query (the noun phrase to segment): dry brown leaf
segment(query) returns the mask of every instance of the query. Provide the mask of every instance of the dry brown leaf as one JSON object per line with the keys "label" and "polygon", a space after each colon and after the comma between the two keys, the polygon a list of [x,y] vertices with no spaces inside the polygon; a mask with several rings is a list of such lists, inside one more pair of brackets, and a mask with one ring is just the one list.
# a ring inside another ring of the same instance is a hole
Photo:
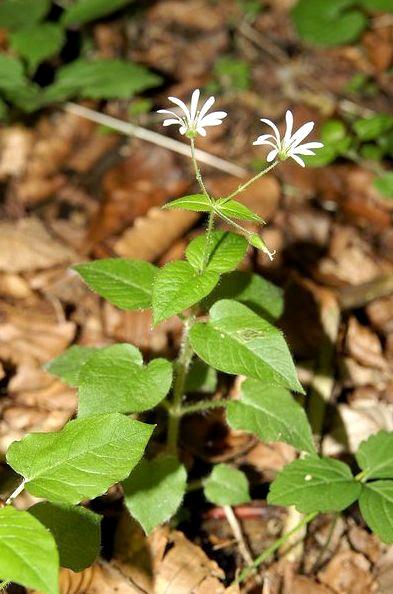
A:
{"label": "dry brown leaf", "polygon": [[6,297],[10,297],[16,299],[24,299],[33,297],[33,293],[31,289],[25,279],[20,276],[16,274],[8,273],[0,273],[0,295]]}
{"label": "dry brown leaf", "polygon": [[169,249],[174,241],[180,237],[195,224],[199,217],[198,213],[189,212],[180,210],[164,211],[158,208],[152,208],[145,217],[138,218],[132,227],[124,232],[114,246],[114,250],[117,255],[128,258],[141,259],[149,261],[155,261]]}
{"label": "dry brown leaf", "polygon": [[247,464],[252,466],[262,475],[263,479],[270,482],[274,479],[278,472],[282,470],[284,466],[296,459],[296,450],[291,446],[287,444],[279,442],[268,444],[259,441],[255,446],[250,449],[247,453],[241,456],[238,460],[239,465]]}
{"label": "dry brown leaf", "polygon": [[314,579],[304,576],[294,575],[291,581],[290,590],[285,590],[283,594],[332,594],[331,590],[325,586],[317,583]]}
{"label": "dry brown leaf", "polygon": [[346,348],[348,353],[357,360],[357,362],[366,367],[371,367],[383,370],[387,369],[387,363],[383,355],[382,346],[378,337],[369,327],[360,324],[354,316],[351,316],[348,323],[347,333],[345,343]]}
{"label": "dry brown leaf", "polygon": [[13,126],[3,129],[0,133],[0,180],[5,180],[8,176],[15,177],[19,176],[24,172],[27,162],[28,157],[32,147],[34,137],[34,133],[30,130],[21,126]]}
{"label": "dry brown leaf", "polygon": [[376,580],[378,584],[378,589],[377,594],[392,594],[393,574],[393,546],[389,546],[386,551],[381,557],[377,563],[375,567],[375,574]]}
{"label": "dry brown leaf", "polygon": [[372,534],[366,530],[355,524],[353,524],[349,529],[347,533],[347,537],[354,550],[364,555],[373,563],[377,563],[381,555],[381,543],[376,535]]}
{"label": "dry brown leaf", "polygon": [[73,250],[51,237],[41,221],[35,217],[28,217],[15,222],[0,222],[0,271],[14,273],[32,271],[48,268],[57,265],[75,261],[76,256]]}
{"label": "dry brown leaf", "polygon": [[361,554],[349,550],[341,552],[334,556],[327,566],[323,570],[319,572],[318,577],[322,583],[328,586],[337,594],[370,594],[376,591],[376,585],[372,575],[370,562]]}

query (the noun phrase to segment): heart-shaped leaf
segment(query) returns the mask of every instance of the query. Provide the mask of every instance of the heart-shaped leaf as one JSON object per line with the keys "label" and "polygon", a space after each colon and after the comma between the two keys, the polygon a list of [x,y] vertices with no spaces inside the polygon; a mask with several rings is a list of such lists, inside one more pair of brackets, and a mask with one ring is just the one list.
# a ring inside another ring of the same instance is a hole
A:
{"label": "heart-shaped leaf", "polygon": [[217,284],[219,280],[219,275],[215,272],[207,270],[201,274],[193,268],[188,262],[182,261],[175,261],[169,263],[160,270],[155,279],[153,291],[153,317],[155,325],[162,321],[187,309],[198,302],[209,294]]}
{"label": "heart-shaped leaf", "polygon": [[388,544],[393,543],[393,481],[383,480],[368,483],[362,486],[362,491],[359,500],[360,509],[362,514],[370,529],[376,533],[382,541]]}
{"label": "heart-shaped leaf", "polygon": [[187,474],[185,468],[175,457],[164,455],[150,461],[143,459],[123,483],[126,505],[132,516],[140,523],[147,534],[151,532],[155,527],[167,521],[173,516],[180,505],[184,496],[186,489]]}
{"label": "heart-shaped leaf", "polygon": [[364,478],[371,479],[376,479],[393,478],[393,432],[381,431],[376,434],[369,437],[366,441],[362,442],[356,454],[356,458],[359,465],[363,472]]}
{"label": "heart-shaped leaf", "polygon": [[47,371],[61,379],[65,383],[76,388],[79,382],[79,374],[82,367],[94,352],[95,354],[99,349],[92,347],[85,347],[76,345],[71,347],[59,356],[48,363],[46,366]]}
{"label": "heart-shaped leaf", "polygon": [[304,392],[298,380],[295,367],[286,343],[280,331],[265,320],[240,303],[229,300],[222,300],[215,303],[210,311],[210,321],[206,323],[198,322],[191,328],[190,337],[192,346],[200,358],[216,369],[233,374],[250,376],[268,383],[282,385],[294,391]]}
{"label": "heart-shaped leaf", "polygon": [[345,464],[337,460],[328,458],[319,458],[315,456],[311,456],[304,459],[299,459],[284,467],[272,484],[268,497],[268,503],[275,505],[295,505],[298,511],[306,513],[315,512],[327,512],[340,511],[346,508],[358,498],[361,490],[361,483],[353,478],[350,468]]}
{"label": "heart-shaped leaf", "polygon": [[91,289],[110,302],[122,309],[129,310],[134,310],[145,309],[151,307],[153,283],[157,268],[148,262],[136,260],[119,259],[107,259],[94,261],[84,264],[80,264],[74,267]]}
{"label": "heart-shaped leaf", "polygon": [[[247,242],[245,238],[240,235],[233,233],[220,231],[212,232],[209,244],[207,268],[208,271],[213,271],[220,274],[234,270],[245,255],[247,250]],[[200,235],[191,241],[186,250],[186,257],[190,264],[198,271],[202,270],[205,258],[206,242],[207,240],[206,235]]]}
{"label": "heart-shaped leaf", "polygon": [[52,534],[56,542],[60,557],[60,566],[79,572],[93,564],[100,551],[100,530],[101,516],[81,506],[71,506],[46,502],[40,502],[29,509],[29,513],[39,520]]}
{"label": "heart-shaped leaf", "polygon": [[136,357],[132,345],[124,344],[117,344],[98,351],[91,356],[81,370],[78,381],[79,387],[79,404],[78,417],[85,417],[100,413],[113,412],[131,413],[144,411],[154,407],[167,395],[172,383],[172,366],[170,362],[164,359],[154,359],[147,366],[142,366],[142,358]]}
{"label": "heart-shaped leaf", "polygon": [[222,463],[215,466],[212,472],[208,478],[204,483],[204,492],[207,500],[217,505],[238,505],[250,501],[248,481],[244,473],[238,469]]}
{"label": "heart-shaped leaf", "polygon": [[0,509],[0,574],[3,581],[15,582],[25,587],[35,589],[46,594],[58,594],[58,583],[59,561],[55,540],[49,531],[35,518],[25,511],[19,511],[11,507]]}
{"label": "heart-shaped leaf", "polygon": [[7,452],[7,461],[12,468],[24,477],[27,490],[33,495],[44,498],[56,503],[76,504],[85,499],[97,497],[105,492],[109,487],[125,478],[139,461],[155,427],[130,419],[120,414],[114,413],[70,421],[60,432],[29,434],[20,441],[12,443]]}
{"label": "heart-shaped leaf", "polygon": [[315,452],[310,425],[303,409],[286,389],[278,386],[267,385],[255,379],[248,379],[241,385],[241,399],[230,402],[227,407],[227,416],[229,425],[235,429],[245,430],[255,434],[265,442],[279,441],[288,443],[298,449],[312,453]]}

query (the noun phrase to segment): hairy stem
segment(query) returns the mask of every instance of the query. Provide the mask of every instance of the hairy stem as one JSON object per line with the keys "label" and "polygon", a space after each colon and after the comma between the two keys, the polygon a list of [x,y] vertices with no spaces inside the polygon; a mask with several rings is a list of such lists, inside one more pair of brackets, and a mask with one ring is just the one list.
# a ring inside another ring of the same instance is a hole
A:
{"label": "hairy stem", "polygon": [[265,175],[275,167],[280,161],[274,161],[273,163],[250,179],[246,182],[240,185],[237,189],[227,196],[226,195],[225,200],[229,200],[233,198],[245,190],[256,181],[260,178]]}
{"label": "hairy stem", "polygon": [[244,581],[257,567],[265,561],[290,539],[290,537],[314,519],[318,515],[316,511],[304,516],[304,517],[293,529],[286,533],[278,539],[269,547],[263,551],[253,562],[251,567],[247,567],[243,570],[235,581],[236,583],[240,583]]}
{"label": "hairy stem", "polygon": [[10,586],[11,582],[5,580],[0,582],[0,591],[5,590],[8,586],[9,584]]}
{"label": "hairy stem", "polygon": [[218,408],[222,408],[226,406],[231,400],[223,399],[221,400],[204,400],[197,402],[193,404],[183,406],[181,410],[181,415],[191,414],[199,412],[203,412],[211,409]]}
{"label": "hairy stem", "polygon": [[209,213],[208,223],[206,233],[206,238],[203,257],[202,268],[201,273],[205,270],[208,264],[209,260],[211,242],[212,234],[214,227],[214,219],[215,213],[213,211]]}
{"label": "hairy stem", "polygon": [[23,480],[21,484],[16,488],[6,500],[5,503],[5,505],[7,505],[11,504],[14,499],[15,499],[21,494],[25,487],[25,481]]}
{"label": "hairy stem", "polygon": [[195,172],[195,175],[198,183],[201,189],[203,194],[207,197],[210,203],[214,203],[208,192],[204,184],[198,163],[196,158],[195,151],[195,141],[192,137],[190,140],[191,148],[191,156]]}

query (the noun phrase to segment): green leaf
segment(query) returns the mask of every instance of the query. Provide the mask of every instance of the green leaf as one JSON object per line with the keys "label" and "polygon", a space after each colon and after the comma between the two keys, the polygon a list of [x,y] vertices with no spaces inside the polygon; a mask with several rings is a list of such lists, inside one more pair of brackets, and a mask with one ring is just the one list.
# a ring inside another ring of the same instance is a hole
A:
{"label": "green leaf", "polygon": [[153,289],[153,315],[154,325],[179,313],[187,309],[198,302],[209,294],[217,284],[219,280],[219,275],[217,272],[208,270],[202,273],[195,270],[188,262],[182,261],[174,261],[161,268],[155,278]]}
{"label": "green leaf", "polygon": [[64,42],[64,31],[60,26],[54,23],[43,23],[16,31],[10,37],[10,44],[14,51],[24,58],[28,65],[30,73],[33,73],[38,65],[44,60],[53,56],[60,50]]}
{"label": "green leaf", "polygon": [[3,0],[0,4],[0,27],[10,30],[17,30],[26,26],[30,26],[39,22],[48,12],[50,5],[50,0]]}
{"label": "green leaf", "polygon": [[356,4],[356,0],[323,0],[323,2],[317,2],[314,0],[299,0],[292,12],[293,19],[298,33],[301,38],[306,41],[318,45],[327,46],[331,46],[349,43],[356,40],[367,24],[367,18],[358,10],[350,8]]}
{"label": "green leaf", "polygon": [[182,209],[197,212],[209,212],[213,211],[211,203],[207,197],[203,194],[195,194],[176,199],[170,202],[165,204],[163,208],[168,209]]}
{"label": "green leaf", "polygon": [[60,378],[65,383],[73,387],[78,386],[79,380],[79,374],[82,367],[93,353],[97,352],[98,349],[93,347],[86,347],[75,345],[66,350],[66,351],[56,358],[50,361],[45,367],[48,372]]}
{"label": "green leaf", "polygon": [[91,289],[119,308],[127,310],[144,309],[151,307],[153,285],[154,279],[158,269],[147,261],[132,260],[117,258],[111,259],[98,260],[84,264],[80,264],[74,267]]}
{"label": "green leaf", "polygon": [[150,461],[143,459],[123,483],[126,506],[131,514],[142,526],[147,535],[156,527],[170,519],[176,512],[182,501],[186,490],[187,474],[184,466],[173,456],[164,455]]}
{"label": "green leaf", "polygon": [[113,412],[131,413],[144,411],[154,407],[165,398],[171,386],[172,380],[172,366],[170,362],[164,359],[154,359],[147,365],[143,367],[140,353],[132,345],[124,344],[117,344],[100,350],[92,355],[90,357],[81,370],[79,377],[79,406],[78,417],[85,417],[100,413]]}
{"label": "green leaf", "polygon": [[297,460],[286,466],[279,474],[272,484],[268,497],[268,503],[275,505],[295,505],[298,511],[305,513],[316,512],[324,513],[343,510],[353,503],[359,496],[361,489],[361,484],[353,478],[350,468],[345,464],[337,460],[328,458],[319,458],[315,456],[310,456],[305,459]]}
{"label": "green leaf", "polygon": [[383,542],[389,544],[393,543],[393,481],[383,480],[363,484],[359,500],[359,504],[362,515],[372,531],[376,533]]}
{"label": "green leaf", "polygon": [[325,144],[329,144],[338,142],[343,139],[346,135],[346,128],[344,124],[341,120],[333,119],[328,120],[322,125],[320,134],[322,142]]}
{"label": "green leaf", "polygon": [[358,0],[361,5],[366,9],[370,10],[372,12],[393,12],[393,0]]}
{"label": "green leaf", "polygon": [[70,421],[60,432],[29,434],[20,441],[12,443],[7,452],[7,463],[25,478],[27,490],[33,495],[44,498],[56,503],[76,504],[84,499],[96,497],[106,492],[109,487],[125,478],[141,458],[155,426],[145,424],[116,413]]}
{"label": "green leaf", "polygon": [[244,375],[259,379],[267,383],[282,385],[292,390],[305,393],[298,380],[295,367],[284,338],[279,330],[253,312],[242,304],[229,300],[221,300],[214,304],[210,311],[210,321],[206,323],[199,322],[194,324],[190,333],[191,344],[198,356],[207,363],[218,370],[237,375]]}
{"label": "green leaf", "polygon": [[353,129],[362,141],[366,141],[375,140],[385,132],[389,131],[393,126],[393,117],[389,114],[379,114],[374,116],[357,120],[353,125]]}
{"label": "green leaf", "polygon": [[356,454],[356,459],[363,472],[364,477],[368,479],[383,479],[388,478],[393,479],[393,432],[381,431],[376,434],[371,436],[360,444],[359,448]]}
{"label": "green leaf", "polygon": [[156,86],[161,83],[161,78],[144,67],[131,62],[118,59],[104,59],[92,61],[80,58],[58,69],[55,82],[47,90],[45,96],[46,102],[61,101],[73,96],[94,99],[128,99],[135,94]]}
{"label": "green leaf", "polygon": [[11,507],[0,508],[0,574],[3,581],[15,582],[27,588],[35,589],[46,594],[58,594],[58,577],[59,567],[58,554],[53,536],[40,522],[25,511],[19,511]]}
{"label": "green leaf", "polygon": [[304,410],[285,388],[267,385],[255,379],[248,379],[241,385],[241,399],[230,402],[227,407],[227,417],[229,425],[233,428],[248,431],[255,434],[265,442],[279,441],[288,443],[298,449],[311,453],[315,452],[311,430]]}
{"label": "green leaf", "polygon": [[217,374],[215,370],[207,365],[198,358],[194,358],[192,362],[186,378],[185,387],[185,393],[212,393],[216,390],[217,384]]}
{"label": "green leaf", "polygon": [[322,167],[327,165],[332,162],[336,159],[338,154],[335,146],[330,145],[326,145],[323,147],[319,148],[315,155],[309,156],[304,156],[304,161],[306,164],[306,166],[317,167]]}
{"label": "green leaf", "polygon": [[389,197],[393,197],[393,172],[388,172],[374,180],[373,184],[376,189],[384,196]]}
{"label": "green leaf", "polygon": [[222,463],[215,466],[211,474],[204,483],[204,489],[205,497],[211,502],[217,505],[238,505],[250,501],[248,481],[244,473],[238,469]]}
{"label": "green leaf", "polygon": [[259,275],[248,272],[239,271],[235,271],[226,275],[221,279],[219,284],[209,296],[202,303],[204,309],[209,309],[218,299],[232,299],[242,303],[259,315],[273,321],[277,319],[282,315],[284,309],[283,290]]}
{"label": "green leaf", "polygon": [[62,23],[66,26],[77,24],[83,24],[107,15],[112,13],[129,4],[134,0],[111,0],[109,3],[108,0],[77,0],[68,6],[62,17]]}
{"label": "green leaf", "polygon": [[[209,257],[207,266],[207,270],[211,272],[222,273],[229,272],[235,269],[239,263],[245,256],[247,249],[247,242],[244,237],[230,232],[216,231],[211,234],[209,249]],[[202,234],[191,241],[186,250],[186,257],[191,266],[198,271],[202,269],[205,255],[206,235]]]}
{"label": "green leaf", "polygon": [[252,211],[245,205],[235,200],[223,198],[216,201],[215,205],[215,209],[218,213],[222,213],[226,217],[230,218],[260,223],[266,222],[258,215]]}
{"label": "green leaf", "polygon": [[78,572],[92,565],[100,551],[100,529],[101,517],[89,510],[79,506],[71,506],[60,504],[56,505],[48,502],[40,502],[29,509],[29,513],[33,516],[51,532],[56,542],[60,557],[60,566]]}

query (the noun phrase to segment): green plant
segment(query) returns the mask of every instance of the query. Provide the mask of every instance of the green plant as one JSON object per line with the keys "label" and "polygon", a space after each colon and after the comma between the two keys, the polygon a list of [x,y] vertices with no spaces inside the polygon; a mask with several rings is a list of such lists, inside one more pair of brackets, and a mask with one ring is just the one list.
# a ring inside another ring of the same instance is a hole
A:
{"label": "green plant", "polygon": [[73,61],[57,68],[54,82],[46,86],[36,83],[36,70],[41,63],[59,55],[66,41],[68,30],[87,23],[129,5],[133,0],[118,0],[110,2],[106,0],[78,0],[67,5],[57,21],[44,20],[48,14],[51,6],[51,0],[4,0],[0,6],[0,27],[4,27],[9,33],[10,54],[0,54],[0,116],[5,117],[10,105],[27,112],[32,112],[48,104],[72,98],[111,99],[115,98],[128,99],[136,94],[161,83],[160,77],[141,66],[125,60],[117,59],[94,59],[82,48],[80,55]]}
{"label": "green plant", "polygon": [[[346,463],[318,456],[307,416],[291,392],[304,393],[284,337],[274,324],[283,310],[282,291],[261,277],[236,270],[250,245],[263,250],[269,257],[273,256],[258,233],[246,229],[239,221],[261,224],[261,218],[235,199],[244,189],[288,157],[303,165],[300,155],[310,154],[320,143],[301,144],[314,125],[309,122],[293,133],[293,114],[287,112],[287,131],[282,139],[274,123],[266,120],[275,133],[261,136],[255,142],[273,147],[269,154],[270,164],[227,196],[214,199],[207,190],[195,157],[195,138],[210,126],[219,125],[227,114],[223,112],[207,113],[215,101],[212,97],[199,109],[199,91],[194,91],[190,108],[177,98],[170,98],[182,113],[163,110],[168,116],[163,125],[175,124],[190,141],[192,159],[201,192],[171,201],[165,208],[181,208],[207,214],[207,232],[190,241],[183,260],[170,262],[160,269],[148,262],[114,259],[85,262],[74,267],[90,288],[114,305],[125,310],[152,309],[154,325],[177,314],[184,324],[181,345],[176,362],[157,357],[145,364],[139,350],[131,344],[117,344],[100,348],[74,346],[49,364],[48,370],[79,391],[78,415],[59,432],[30,434],[8,447],[7,462],[19,476],[18,485],[0,511],[0,575],[4,581],[13,581],[48,594],[57,594],[58,564],[79,571],[92,563],[99,550],[99,517],[80,504],[106,492],[111,485],[122,482],[125,506],[147,533],[176,514],[187,491],[187,473],[179,451],[183,417],[217,408],[225,409],[230,427],[251,432],[267,442],[284,441],[301,452],[302,457],[285,467],[270,487],[269,503],[295,506],[306,515],[292,532],[283,535],[238,577],[240,581],[294,532],[321,512],[341,511],[358,500],[365,522],[386,542],[393,542],[393,433],[381,432],[360,446],[356,459],[361,471],[355,477]],[[227,507],[250,500],[247,476],[239,469],[221,463],[198,482],[209,502]],[[213,397],[218,372],[246,376],[238,400]],[[18,511],[11,504],[24,489],[45,500],[26,511]],[[213,229],[218,218],[232,226],[236,233]],[[157,441],[153,449],[148,446],[155,432]],[[190,392],[199,394],[199,399],[189,399]]]}

